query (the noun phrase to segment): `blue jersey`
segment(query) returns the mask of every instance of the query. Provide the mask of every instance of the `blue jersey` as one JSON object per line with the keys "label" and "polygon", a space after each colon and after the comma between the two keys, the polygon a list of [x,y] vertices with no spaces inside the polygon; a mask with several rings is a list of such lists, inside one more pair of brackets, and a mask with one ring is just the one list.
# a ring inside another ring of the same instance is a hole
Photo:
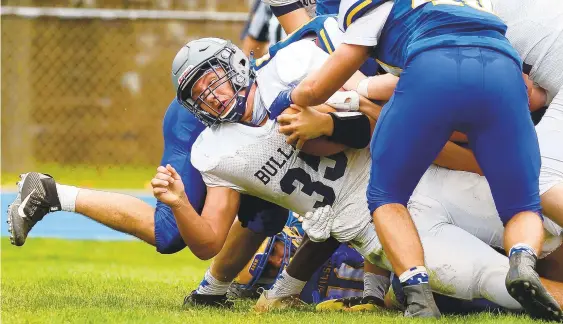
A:
{"label": "blue jersey", "polygon": [[[161,165],[171,164],[179,173],[185,183],[190,185],[186,186],[186,193],[196,211],[201,212],[206,192],[204,183],[198,171],[191,165],[190,158],[192,145],[205,127],[197,118],[179,103],[175,100],[173,100],[165,114],[163,122],[164,151],[161,160]],[[157,206],[164,206],[163,202],[157,201]]]}
{"label": "blue jersey", "polygon": [[[330,54],[334,51],[336,46],[331,39],[331,34],[324,23],[329,19],[334,19],[338,10],[338,6],[329,8],[336,11],[330,14],[317,16],[286,37],[286,38],[269,47],[267,54],[262,57],[255,60],[251,63],[254,69],[258,70],[264,66],[276,55],[278,51],[297,41],[312,37],[316,37],[316,44],[324,51]],[[379,69],[379,66],[374,59],[369,59],[360,67],[360,71],[367,76],[371,76],[376,75]],[[341,31],[332,31],[334,32],[341,33]],[[341,0],[337,0],[338,4]],[[329,1],[334,2],[334,0]]]}
{"label": "blue jersey", "polygon": [[338,14],[340,2],[340,0],[317,0],[316,7],[316,14],[317,16],[321,15]]}
{"label": "blue jersey", "polygon": [[319,303],[326,300],[348,297],[363,296],[363,282],[364,268],[363,270],[364,261],[362,256],[357,251],[345,244],[341,244],[339,248],[334,252],[331,258],[316,271],[301,292],[300,298],[307,303]]}
{"label": "blue jersey", "polygon": [[[317,0],[316,9],[316,15],[319,16],[325,15],[329,15],[333,16],[338,14],[341,0]],[[372,58],[368,58],[364,63],[359,69],[364,75],[369,76],[373,76],[379,73],[379,64]],[[331,47],[331,51],[327,51],[323,46],[320,47],[329,53],[335,50]]]}
{"label": "blue jersey", "polygon": [[[456,47],[475,47],[491,49],[505,54],[521,65],[520,57],[505,37],[507,27],[502,20],[489,11],[488,0],[396,0],[382,29],[373,54],[387,71],[398,75],[409,59],[422,52],[433,48]],[[343,17],[343,28],[346,29],[358,19],[388,0],[358,0],[345,11],[340,13]]]}

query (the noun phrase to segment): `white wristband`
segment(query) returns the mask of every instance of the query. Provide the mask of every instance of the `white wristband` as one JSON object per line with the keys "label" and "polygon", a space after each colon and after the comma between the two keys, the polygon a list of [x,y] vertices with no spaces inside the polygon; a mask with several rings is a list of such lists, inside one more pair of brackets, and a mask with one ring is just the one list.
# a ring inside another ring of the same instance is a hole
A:
{"label": "white wristband", "polygon": [[355,91],[338,91],[330,97],[325,103],[334,108],[338,111],[359,111],[359,101],[360,99],[358,93]]}
{"label": "white wristband", "polygon": [[362,96],[368,98],[369,98],[368,93],[368,86],[370,81],[372,77],[368,77],[360,81],[357,88],[357,93]]}

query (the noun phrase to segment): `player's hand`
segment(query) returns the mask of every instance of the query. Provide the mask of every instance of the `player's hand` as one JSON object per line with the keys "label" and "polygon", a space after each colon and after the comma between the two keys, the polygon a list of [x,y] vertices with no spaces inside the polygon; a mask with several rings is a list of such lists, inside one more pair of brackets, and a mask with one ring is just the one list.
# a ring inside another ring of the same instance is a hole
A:
{"label": "player's hand", "polygon": [[294,104],[290,106],[299,112],[295,114],[285,114],[278,117],[277,120],[280,124],[279,131],[287,136],[288,136],[286,142],[289,144],[296,144],[296,149],[301,149],[307,140],[314,139],[324,135],[328,135],[332,134],[333,124],[332,117],[329,115],[318,111],[309,107],[302,107]]}
{"label": "player's hand", "polygon": [[168,163],[165,167],[160,165],[157,169],[157,173],[151,181],[151,185],[153,189],[153,194],[158,200],[171,207],[179,206],[183,197],[185,197],[185,189],[181,177],[173,167]]}
{"label": "player's hand", "polygon": [[312,212],[308,212],[303,216],[303,220],[302,227],[309,237],[313,242],[322,242],[327,240],[330,236],[334,219],[336,216],[330,205],[328,205],[316,209]]}

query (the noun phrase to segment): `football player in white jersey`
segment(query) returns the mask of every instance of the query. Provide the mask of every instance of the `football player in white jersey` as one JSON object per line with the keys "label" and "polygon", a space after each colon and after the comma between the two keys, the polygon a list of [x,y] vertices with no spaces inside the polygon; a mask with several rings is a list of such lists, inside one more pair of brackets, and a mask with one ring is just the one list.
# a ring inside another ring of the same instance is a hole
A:
{"label": "football player in white jersey", "polygon": [[[315,234],[322,239],[328,229],[331,235],[342,241],[351,241],[366,258],[391,269],[382,252],[373,228],[369,223],[369,215],[361,189],[368,184],[365,176],[370,166],[367,150],[348,149],[328,158],[319,158],[302,154],[286,144],[284,136],[278,133],[276,123],[270,120],[264,122],[266,113],[255,113],[254,108],[263,109],[259,106],[273,99],[266,89],[288,86],[289,80],[284,78],[302,74],[291,70],[291,66],[303,64],[315,64],[326,59],[326,54],[307,41],[298,42],[282,50],[259,72],[256,82],[261,87],[251,87],[248,104],[238,105],[241,99],[234,99],[244,88],[236,78],[249,71],[239,65],[234,68],[230,65],[240,63],[236,48],[215,39],[194,41],[178,54],[173,71],[179,84],[178,95],[183,104],[206,123],[215,126],[206,130],[195,144],[192,161],[202,172],[209,188],[208,197],[215,195],[216,206],[203,211],[202,218],[198,216],[182,193],[181,179],[171,167],[161,166],[152,182],[155,196],[173,209],[180,228],[194,238],[188,245],[211,246],[223,243],[227,228],[226,223],[230,223],[235,216],[231,204],[236,204],[239,191],[265,198],[304,214],[319,205],[332,204],[333,211],[325,206],[317,216],[325,217],[308,229],[310,234]],[[448,262],[434,263],[430,257],[432,263],[427,266],[437,274],[434,286],[442,293],[469,299],[481,293],[499,303],[505,302],[507,307],[520,307],[506,292],[502,277],[489,276],[484,278],[486,291],[441,289],[448,287],[452,276],[446,275]],[[327,132],[334,138],[342,124],[329,115],[327,124],[331,124],[332,130]],[[452,258],[456,258],[455,243],[440,241],[436,246],[451,245]],[[424,296],[411,293],[411,305]],[[200,56],[208,55],[208,59],[192,60],[189,55]],[[464,268],[472,273],[468,277],[485,272]],[[314,60],[306,51],[319,51]],[[428,249],[443,255],[439,249]],[[254,128],[245,124],[263,125]],[[475,244],[484,244],[476,239]],[[446,279],[446,285],[439,283]]]}
{"label": "football player in white jersey", "polygon": [[543,213],[559,224],[563,226],[563,173],[563,6],[563,2],[558,0],[491,0],[494,12],[506,23],[508,28],[506,36],[522,58],[525,72],[529,73],[530,79],[537,85],[546,90],[545,104],[550,106],[536,128],[542,161],[540,176],[540,191]]}

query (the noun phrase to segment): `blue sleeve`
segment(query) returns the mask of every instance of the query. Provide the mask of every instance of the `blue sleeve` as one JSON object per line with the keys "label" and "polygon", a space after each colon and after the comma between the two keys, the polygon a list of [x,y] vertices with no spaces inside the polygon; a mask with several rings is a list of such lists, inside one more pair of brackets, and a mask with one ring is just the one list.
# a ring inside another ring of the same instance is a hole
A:
{"label": "blue sleeve", "polygon": [[163,155],[161,161],[161,165],[171,164],[178,172],[182,178],[185,185],[186,193],[193,207],[200,213],[205,200],[206,188],[201,176],[198,170],[194,168],[190,161],[192,145],[205,127],[196,117],[175,100],[173,100],[168,109],[165,115],[163,123],[164,149]]}

